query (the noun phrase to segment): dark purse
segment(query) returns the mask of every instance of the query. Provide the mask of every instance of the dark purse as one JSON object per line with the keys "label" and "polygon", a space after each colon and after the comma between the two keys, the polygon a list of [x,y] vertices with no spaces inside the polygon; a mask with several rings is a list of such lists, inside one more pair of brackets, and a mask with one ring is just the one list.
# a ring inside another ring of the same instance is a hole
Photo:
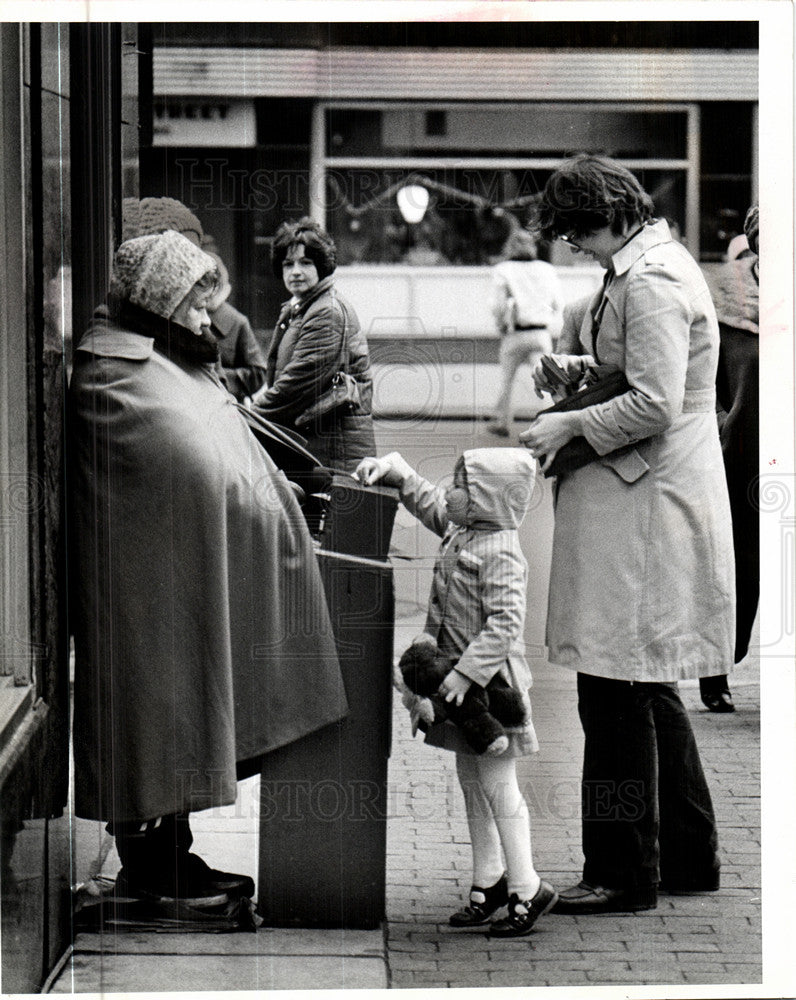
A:
{"label": "dark purse", "polygon": [[[626,392],[631,388],[622,370],[613,365],[596,365],[589,368],[585,377],[586,384],[550,407],[542,410],[539,414],[568,412],[581,409],[607,401]],[[559,476],[571,472],[605,456],[600,456],[583,436],[577,436],[561,447],[557,452],[551,464],[544,473],[545,477]],[[633,448],[636,443],[609,453],[615,455]],[[544,456],[539,461],[544,462]]]}
{"label": "dark purse", "polygon": [[302,413],[294,419],[295,427],[302,427],[314,422],[327,415],[340,411],[350,413],[354,412],[362,406],[359,383],[348,371],[347,316],[343,308],[343,331],[341,341],[341,349],[336,372],[333,376],[330,386]]}

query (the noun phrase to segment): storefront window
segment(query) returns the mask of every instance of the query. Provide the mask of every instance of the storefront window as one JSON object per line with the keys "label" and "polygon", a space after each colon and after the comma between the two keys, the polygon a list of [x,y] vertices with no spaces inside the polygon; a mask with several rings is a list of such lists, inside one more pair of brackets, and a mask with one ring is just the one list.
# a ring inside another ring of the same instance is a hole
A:
{"label": "storefront window", "polygon": [[[487,263],[500,252],[510,229],[505,206],[522,222],[528,221],[531,206],[546,179],[546,172],[529,170],[444,169],[417,171],[368,168],[334,169],[327,172],[327,224],[337,243],[340,263],[407,263],[420,265],[461,264],[467,265]],[[429,194],[428,204],[421,220],[415,223],[404,219],[396,197],[401,188],[414,183],[427,186]]]}
{"label": "storefront window", "polygon": [[[514,218],[521,226],[530,220],[534,203],[552,170],[565,156],[584,151],[609,155],[628,164],[654,199],[657,213],[675,221],[682,235],[687,229],[688,172],[696,167],[687,158],[690,130],[694,129],[693,109],[685,105],[659,106],[542,104],[504,105],[434,105],[419,103],[382,106],[347,104],[325,108],[323,120],[324,167],[326,184],[326,224],[338,244],[340,264],[478,265],[493,262],[500,253]],[[397,199],[401,188],[416,183],[428,189],[427,205],[418,220],[407,219]],[[544,246],[541,252],[563,265],[575,262],[570,255]]]}

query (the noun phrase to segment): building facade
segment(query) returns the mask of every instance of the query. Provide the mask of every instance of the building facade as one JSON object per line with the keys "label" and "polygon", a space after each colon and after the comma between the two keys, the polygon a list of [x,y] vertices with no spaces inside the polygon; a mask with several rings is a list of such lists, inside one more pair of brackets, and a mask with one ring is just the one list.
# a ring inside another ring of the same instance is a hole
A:
{"label": "building facade", "polygon": [[[248,38],[216,26],[158,26],[154,37],[153,144],[141,177],[146,193],[177,196],[196,211],[232,268],[236,302],[262,330],[271,326],[281,292],[269,275],[267,254],[271,235],[281,219],[310,214],[329,229],[338,244],[341,279],[364,314],[370,336],[397,336],[402,319],[437,336],[436,317],[406,314],[406,305],[429,299],[424,286],[478,284],[478,271],[432,275],[434,267],[483,268],[498,252],[505,233],[494,216],[508,210],[524,223],[549,173],[563,157],[581,151],[607,153],[633,169],[654,199],[658,213],[674,221],[691,252],[704,262],[720,260],[757,193],[757,27],[755,23],[649,24],[414,25],[402,34],[389,25],[259,25]],[[419,224],[403,219],[395,195],[417,177],[431,189],[430,202]],[[447,326],[475,336],[489,318],[477,309],[447,317]],[[386,289],[391,323],[367,306],[377,288]],[[564,247],[544,249],[561,269],[578,266]],[[580,290],[574,272],[562,272]]]}

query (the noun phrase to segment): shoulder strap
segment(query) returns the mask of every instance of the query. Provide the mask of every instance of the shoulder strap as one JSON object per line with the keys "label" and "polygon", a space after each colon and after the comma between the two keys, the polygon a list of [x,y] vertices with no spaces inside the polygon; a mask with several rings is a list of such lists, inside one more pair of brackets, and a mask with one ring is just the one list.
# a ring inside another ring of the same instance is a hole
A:
{"label": "shoulder strap", "polygon": [[[343,318],[343,329],[341,337],[341,341],[340,354],[336,368],[338,370],[342,369],[348,375],[349,354],[347,340],[347,313],[344,305],[339,303],[334,288],[330,289],[333,305],[337,302],[340,306]],[[334,315],[334,307],[331,314]]]}

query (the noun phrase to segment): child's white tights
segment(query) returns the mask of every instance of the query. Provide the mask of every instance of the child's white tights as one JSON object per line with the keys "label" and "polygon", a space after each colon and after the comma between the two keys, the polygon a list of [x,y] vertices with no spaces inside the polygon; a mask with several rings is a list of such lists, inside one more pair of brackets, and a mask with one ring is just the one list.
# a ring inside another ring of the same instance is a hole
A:
{"label": "child's white tights", "polygon": [[457,753],[456,758],[458,778],[463,792],[473,855],[473,884],[484,887],[493,886],[504,872],[502,847],[508,879],[508,893],[516,893],[521,900],[531,899],[539,888],[540,879],[533,866],[531,850],[530,820],[527,805],[518,785],[515,758],[488,757]]}

